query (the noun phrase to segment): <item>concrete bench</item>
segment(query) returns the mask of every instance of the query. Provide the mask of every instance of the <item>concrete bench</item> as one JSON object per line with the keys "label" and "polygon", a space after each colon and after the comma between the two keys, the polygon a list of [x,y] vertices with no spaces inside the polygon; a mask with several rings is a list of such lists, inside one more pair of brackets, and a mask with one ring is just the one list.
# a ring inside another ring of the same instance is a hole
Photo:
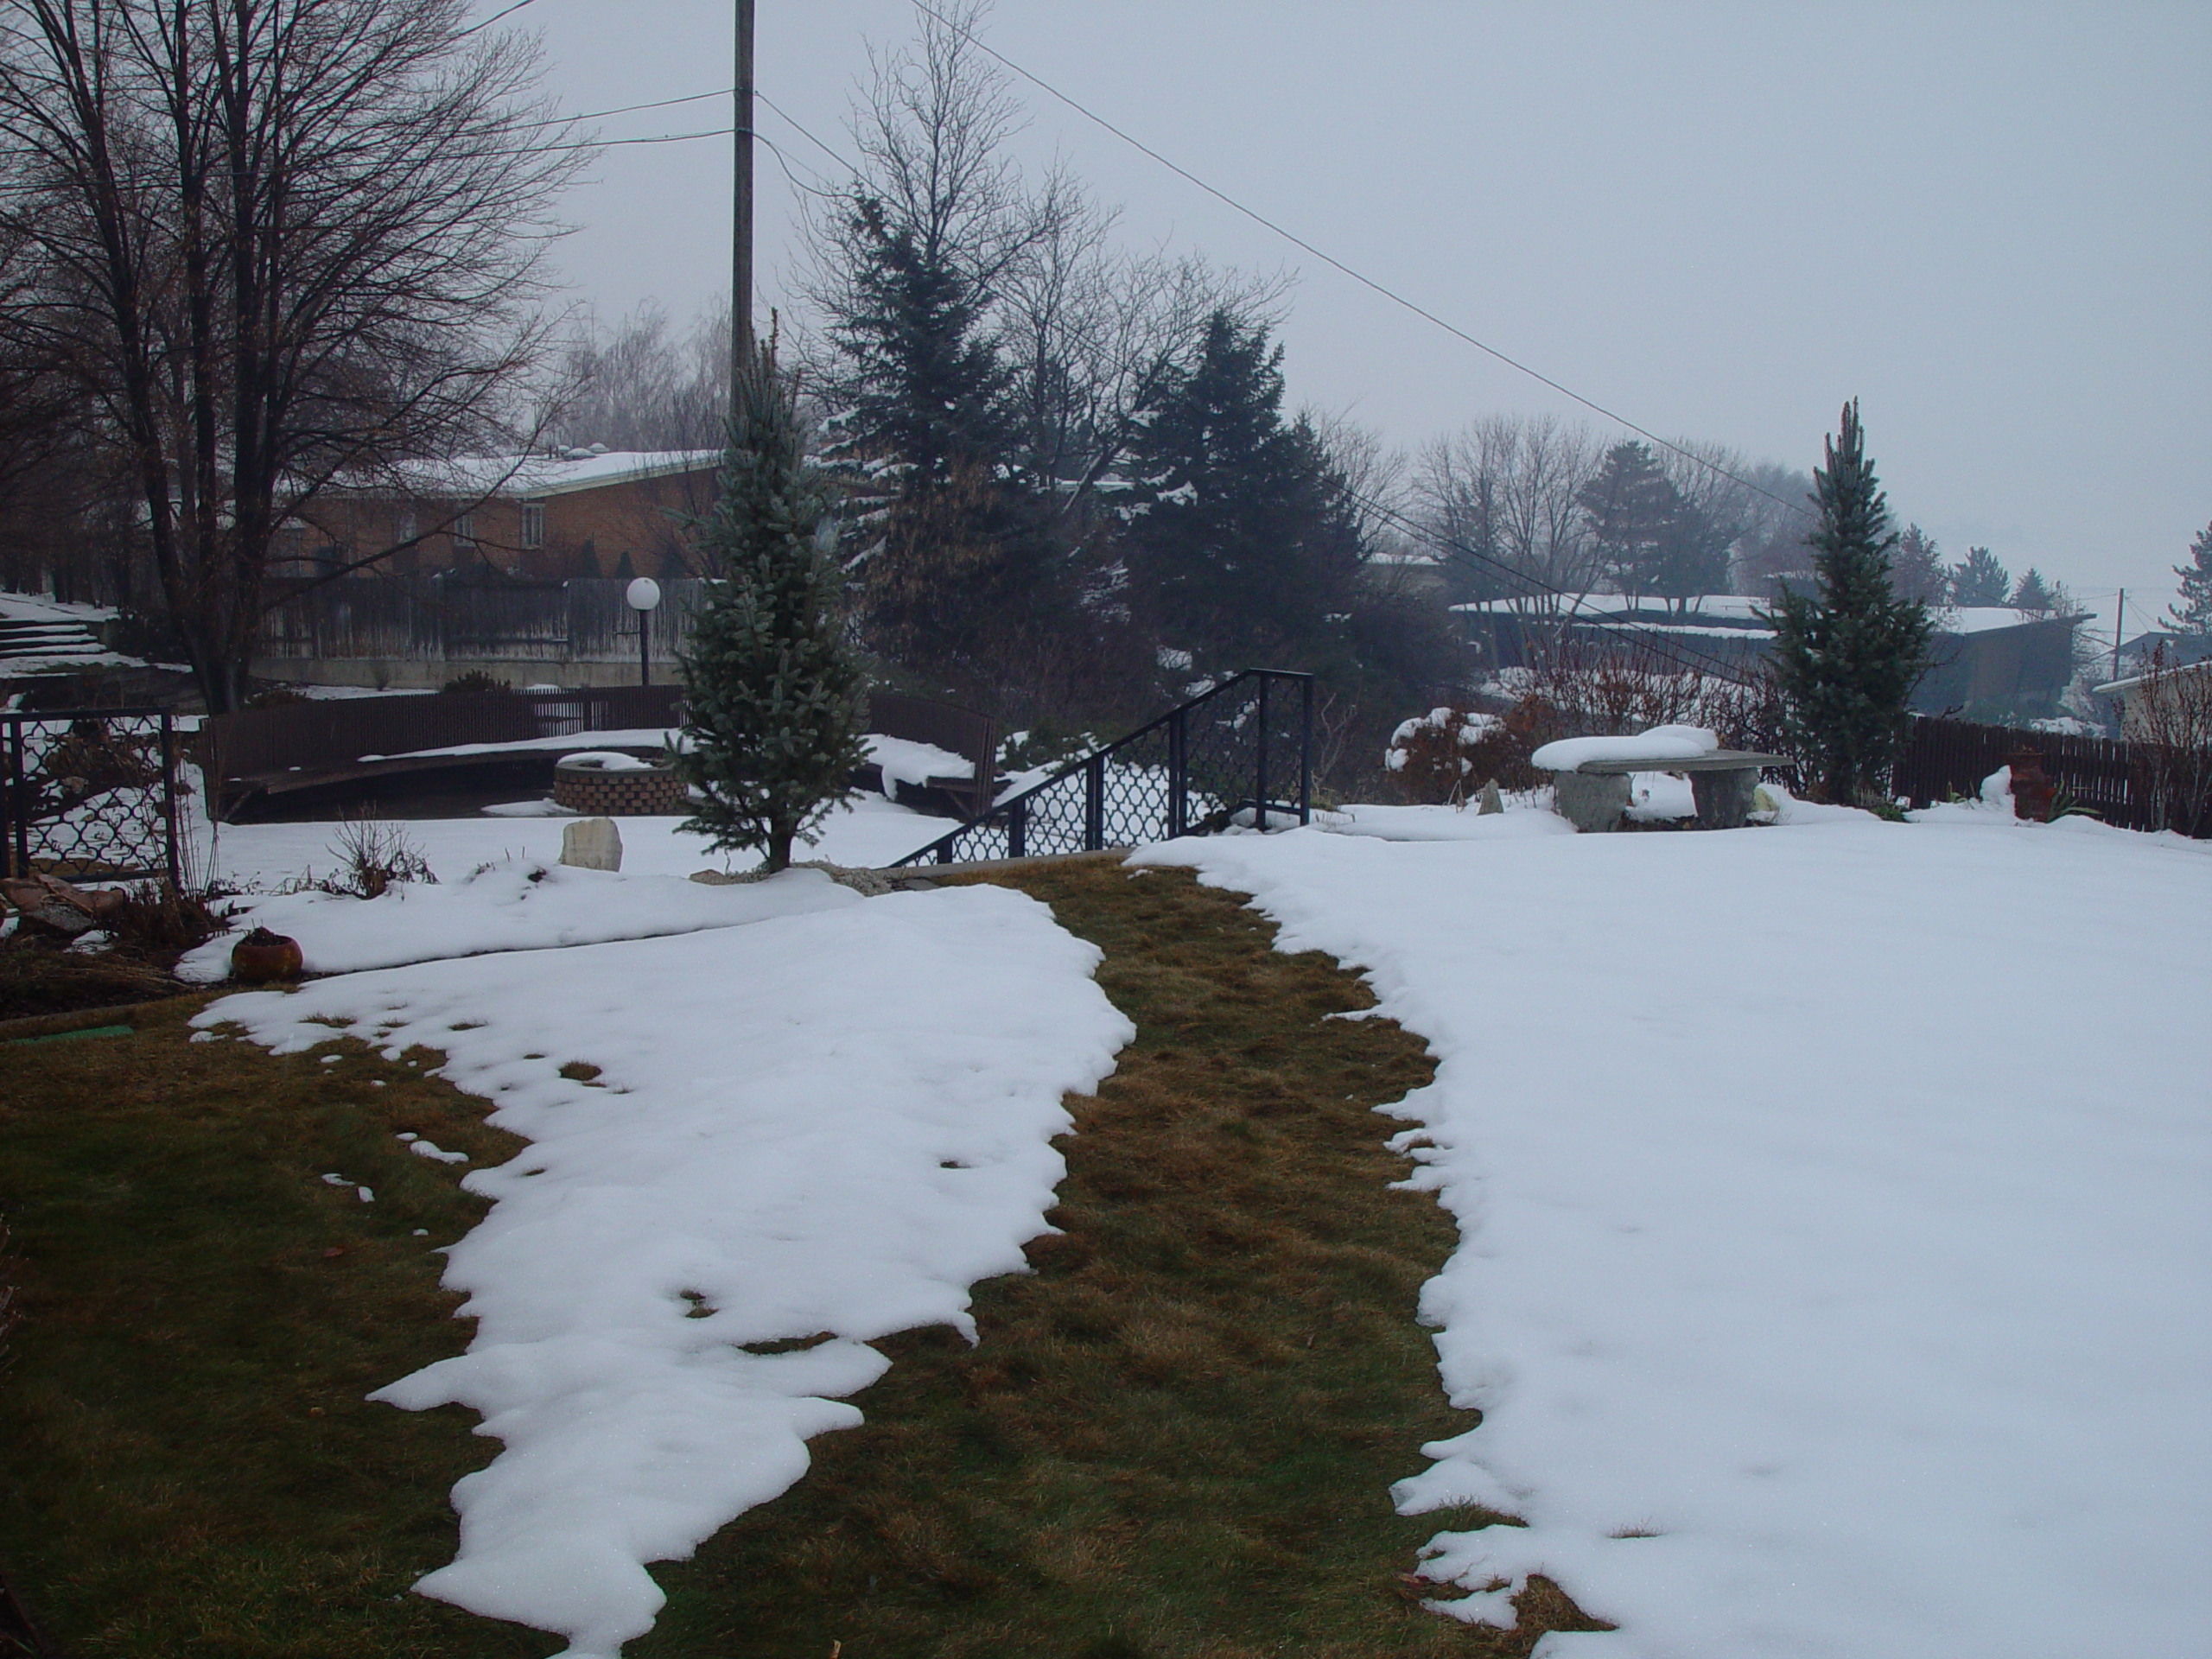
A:
{"label": "concrete bench", "polygon": [[1741,828],[1747,821],[1762,767],[1790,764],[1786,757],[1749,751],[1720,750],[1687,759],[1594,759],[1554,773],[1555,810],[1584,834],[1618,830],[1630,799],[1630,773],[1656,772],[1688,775],[1696,807],[1695,825],[1700,829]]}

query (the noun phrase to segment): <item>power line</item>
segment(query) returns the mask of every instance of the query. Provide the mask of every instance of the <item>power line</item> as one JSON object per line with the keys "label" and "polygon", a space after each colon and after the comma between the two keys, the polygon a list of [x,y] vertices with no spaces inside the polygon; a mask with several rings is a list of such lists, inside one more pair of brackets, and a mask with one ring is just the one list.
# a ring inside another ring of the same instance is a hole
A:
{"label": "power line", "polygon": [[457,33],[454,38],[458,39],[465,38],[491,26],[513,13],[534,3],[534,0],[515,0],[493,16]]}
{"label": "power line", "polygon": [[804,127],[766,93],[756,87],[755,96],[806,139],[858,180],[861,176],[855,165]]}
{"label": "power line", "polygon": [[1641,425],[1482,340],[1403,295],[1342,261],[1173,161],[1119,126],[1011,60],[922,0],[913,0],[916,7],[1000,64],[1215,199],[1363,286],[1511,368],[1535,380],[1600,416],[1698,466],[1794,511],[1796,505]]}
{"label": "power line", "polygon": [[[1546,582],[1529,572],[1465,545],[1381,502],[1346,487],[1345,497],[1374,515],[1395,524],[1436,550],[1459,556],[1463,561],[1492,569],[1530,594],[1572,602],[1584,597]],[[1738,684],[1745,683],[1738,667],[1714,655],[1636,621],[1613,625],[1641,636],[1647,649],[1688,671],[1710,674]],[[859,168],[756,89],[756,97],[851,176],[857,184],[867,182]],[[1704,667],[1688,660],[1681,653],[1701,659]]]}
{"label": "power line", "polygon": [[605,110],[557,117],[545,120],[518,124],[531,128],[541,128],[606,118],[620,115],[669,107],[731,96],[734,88],[723,88],[710,92],[637,104]]}

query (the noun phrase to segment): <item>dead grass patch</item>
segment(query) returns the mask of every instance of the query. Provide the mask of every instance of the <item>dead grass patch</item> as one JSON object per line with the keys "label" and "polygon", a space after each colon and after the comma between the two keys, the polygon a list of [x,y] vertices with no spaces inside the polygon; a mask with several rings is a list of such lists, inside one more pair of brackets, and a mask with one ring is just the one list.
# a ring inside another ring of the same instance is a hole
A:
{"label": "dead grass patch", "polygon": [[[0,1048],[0,1211],[8,1220],[21,1320],[0,1393],[0,1565],[42,1628],[77,1659],[337,1659],[337,1656],[543,1656],[558,1643],[405,1593],[416,1576],[451,1557],[450,1484],[492,1455],[467,1412],[405,1414],[364,1400],[367,1391],[466,1344],[434,1252],[473,1226],[485,1206],[456,1188],[458,1171],[408,1154],[395,1135],[409,1129],[486,1163],[507,1157],[520,1143],[483,1125],[484,1104],[339,1034],[311,1053],[279,1057],[245,1042],[191,1043],[187,1020],[206,997],[132,1011],[135,1035]],[[318,1179],[333,1170],[372,1186],[373,1205]]]}
{"label": "dead grass patch", "polygon": [[[1140,1032],[1096,1098],[1078,1101],[1054,1233],[1030,1247],[1033,1273],[977,1287],[978,1347],[938,1328],[892,1339],[890,1374],[861,1397],[866,1426],[817,1440],[809,1478],[724,1529],[690,1561],[656,1568],[671,1599],[632,1659],[822,1659],[837,1642],[852,1659],[1207,1659],[1524,1655],[1543,1629],[1593,1628],[1553,1586],[1531,1585],[1512,1633],[1459,1625],[1419,1610],[1414,1550],[1434,1530],[1492,1519],[1478,1513],[1398,1517],[1388,1486],[1422,1465],[1419,1446],[1471,1425],[1443,1403],[1415,1297],[1455,1241],[1429,1197],[1389,1190],[1408,1166],[1382,1147],[1393,1125],[1371,1109],[1428,1079],[1421,1044],[1384,1021],[1325,1019],[1370,1003],[1363,987],[1322,957],[1277,955],[1262,919],[1179,873],[1143,877],[1096,862],[1007,874],[1106,951],[1100,982]],[[391,1062],[343,1032],[304,1055],[187,1039],[194,997],[133,1013],[134,1036],[0,1049],[0,1209],[12,1229],[24,1317],[0,1395],[0,1563],[35,1613],[78,1659],[305,1659],[366,1654],[455,1659],[548,1654],[556,1641],[406,1593],[416,1576],[451,1557],[450,1484],[493,1453],[467,1411],[399,1414],[365,1393],[466,1344],[435,1255],[482,1213],[447,1167],[405,1153],[403,1129],[493,1162],[521,1147],[481,1122],[486,1105],[423,1074],[439,1057],[421,1048]],[[334,1170],[375,1189],[373,1205],[318,1179]]]}
{"label": "dead grass patch", "polygon": [[1276,954],[1265,921],[1179,872],[1144,876],[1094,862],[1001,874],[1107,952],[1098,979],[1140,1032],[1096,1098],[1077,1101],[1056,1227],[1028,1249],[1033,1273],[977,1287],[978,1346],[938,1329],[893,1339],[893,1369],[859,1399],[866,1425],[813,1441],[814,1469],[795,1489],[727,1527],[691,1562],[656,1569],[671,1600],[635,1659],[723,1653],[818,1659],[836,1642],[856,1656],[1068,1656],[1070,1659],[1243,1659],[1246,1656],[1507,1656],[1525,1654],[1545,1629],[1594,1629],[1553,1586],[1531,1586],[1514,1632],[1463,1626],[1419,1609],[1415,1550],[1437,1530],[1492,1519],[1480,1513],[1396,1516],[1389,1484],[1423,1466],[1420,1445],[1472,1426],[1442,1401],[1431,1344],[1414,1318],[1419,1288],[1454,1244],[1452,1226],[1428,1196],[1389,1190],[1408,1166],[1382,1146],[1393,1124],[1372,1110],[1430,1077],[1423,1046],[1387,1021],[1325,1019],[1373,1001],[1362,985],[1324,957]]}

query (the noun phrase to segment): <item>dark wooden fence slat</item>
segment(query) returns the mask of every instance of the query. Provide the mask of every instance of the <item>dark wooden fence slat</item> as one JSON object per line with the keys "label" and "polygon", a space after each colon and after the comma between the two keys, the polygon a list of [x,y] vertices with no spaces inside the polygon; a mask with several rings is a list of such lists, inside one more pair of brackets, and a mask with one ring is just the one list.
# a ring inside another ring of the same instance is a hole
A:
{"label": "dark wooden fence slat", "polygon": [[2117,827],[2147,830],[2166,827],[2152,822],[2152,805],[2144,797],[2140,772],[2126,742],[2106,738],[1991,726],[1935,716],[1914,717],[1893,770],[1893,791],[1918,808],[1955,795],[1974,797],[1984,779],[2003,767],[2012,754],[2031,750],[2040,757],[2044,769],[2082,805]]}

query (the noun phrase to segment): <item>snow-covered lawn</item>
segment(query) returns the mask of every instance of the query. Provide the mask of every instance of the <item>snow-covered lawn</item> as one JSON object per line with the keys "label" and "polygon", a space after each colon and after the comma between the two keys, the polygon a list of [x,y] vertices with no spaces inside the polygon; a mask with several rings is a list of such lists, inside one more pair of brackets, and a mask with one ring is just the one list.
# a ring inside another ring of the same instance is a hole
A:
{"label": "snow-covered lawn", "polygon": [[[446,1276],[478,1325],[467,1354],[393,1382],[376,1396],[411,1410],[458,1402],[478,1411],[505,1449],[455,1488],[460,1555],[420,1586],[474,1611],[561,1632],[576,1659],[606,1655],[650,1627],[663,1599],[644,1563],[684,1555],[738,1512],[777,1496],[807,1469],[806,1437],[861,1421],[851,1395],[885,1369],[871,1339],[935,1322],[972,1332],[968,1289],[980,1277],[1020,1270],[1064,1170],[1051,1138],[1069,1128],[1062,1094],[1092,1090],[1133,1032],[1090,979],[1098,955],[1026,896],[988,887],[861,897],[805,869],[736,889],[569,871],[547,892],[512,865],[438,901],[432,887],[334,912],[334,950],[350,928],[367,949],[416,913],[447,944],[511,943],[516,915],[573,912],[577,894],[634,922],[688,899],[709,922],[679,937],[486,955],[340,976],[221,1000],[198,1017],[288,1052],[331,1039],[335,1021],[395,1055],[419,1043],[446,1053],[445,1077],[496,1103],[490,1121],[531,1142],[513,1162],[466,1177],[495,1207],[452,1251]],[[435,859],[465,862],[449,832],[418,823]],[[825,1336],[791,1352],[748,1349]]]}
{"label": "snow-covered lawn", "polygon": [[232,948],[247,930],[258,925],[293,938],[302,946],[304,969],[312,974],[342,973],[478,954],[639,939],[734,926],[822,906],[833,883],[822,871],[805,871],[781,880],[709,887],[671,875],[603,872],[523,860],[504,860],[449,882],[401,884],[375,900],[315,890],[242,898],[228,906],[230,929],[183,955],[177,965],[177,976],[190,982],[214,984],[230,976]]}
{"label": "snow-covered lawn", "polygon": [[1831,810],[1785,809],[1783,827],[1707,834],[1563,836],[1538,814],[1357,810],[1342,830],[1180,842],[1136,855],[1255,895],[1288,950],[1319,949],[1365,970],[1388,1013],[1433,1043],[1439,1073],[1396,1110],[1463,1243],[1424,1295],[1450,1397],[1484,1416],[1396,1489],[1408,1512],[1479,1503],[1529,1523],[1439,1535],[1428,1569],[1458,1617],[1510,1623],[1504,1590],[1541,1571],[1619,1632],[1545,1638],[1546,1659],[2025,1658],[2212,1652],[2212,1085],[2204,1038],[2212,998],[2212,848],[2068,821],[2044,828],[1980,807],[1936,809],[1909,826]]}

